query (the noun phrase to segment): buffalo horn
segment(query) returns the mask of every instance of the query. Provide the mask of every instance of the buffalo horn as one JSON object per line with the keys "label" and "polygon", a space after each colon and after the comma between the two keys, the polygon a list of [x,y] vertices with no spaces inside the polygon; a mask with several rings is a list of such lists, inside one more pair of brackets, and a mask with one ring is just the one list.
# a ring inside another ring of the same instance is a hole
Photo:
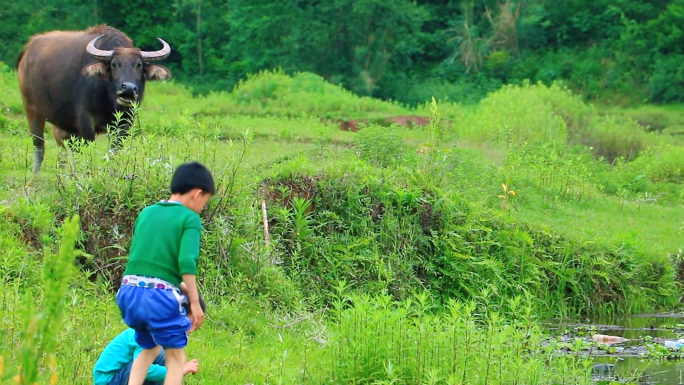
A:
{"label": "buffalo horn", "polygon": [[86,49],[89,55],[95,59],[105,61],[111,60],[113,55],[113,51],[109,50],[101,50],[95,47],[95,42],[100,39],[104,35],[101,35],[91,40]]}
{"label": "buffalo horn", "polygon": [[145,62],[162,60],[166,58],[170,55],[171,49],[167,42],[166,42],[160,38],[157,39],[163,44],[163,49],[156,51],[143,51],[141,52],[143,59]]}

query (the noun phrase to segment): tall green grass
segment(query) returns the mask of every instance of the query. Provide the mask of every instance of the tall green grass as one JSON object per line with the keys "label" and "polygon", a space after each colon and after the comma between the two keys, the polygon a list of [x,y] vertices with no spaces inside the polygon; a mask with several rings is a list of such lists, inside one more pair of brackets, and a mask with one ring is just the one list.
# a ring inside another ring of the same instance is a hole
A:
{"label": "tall green grass", "polygon": [[[450,301],[442,316],[431,315],[431,304],[427,297],[420,295],[399,303],[392,302],[389,297],[341,297],[335,305],[332,332],[336,338],[331,342],[331,380],[335,383],[363,383],[386,384],[404,383],[421,384],[522,384],[563,383],[592,384],[590,359],[555,355],[553,344],[542,348],[543,332],[533,320],[532,309],[521,296],[513,297],[506,304],[506,310],[501,313],[473,302]],[[353,303],[348,308],[342,309],[347,302]]]}
{"label": "tall green grass", "polygon": [[[62,226],[62,242],[58,254],[53,254],[46,250],[42,268],[41,281],[41,289],[38,293],[34,290],[29,289],[27,293],[22,295],[25,304],[23,317],[25,324],[21,334],[22,344],[20,354],[14,355],[20,357],[20,364],[13,378],[16,384],[37,384],[40,372],[39,364],[42,360],[50,375],[50,384],[56,384],[60,378],[57,372],[57,343],[64,316],[64,299],[72,277],[75,273],[73,263],[75,257],[80,254],[75,250],[76,239],[79,229],[79,219],[76,215]],[[0,355],[4,360],[5,345],[4,337],[0,347]],[[36,294],[43,300],[35,308]],[[5,378],[9,378],[13,374],[9,371]],[[3,284],[3,293],[7,287]],[[2,301],[5,303],[5,293]],[[0,376],[4,375],[0,370]]]}
{"label": "tall green grass", "polygon": [[[428,384],[482,383],[494,384],[513,383],[542,384],[566,381],[581,384],[590,384],[590,358],[558,355],[554,350],[562,345],[541,346],[545,335],[524,300],[519,297],[507,302],[505,314],[500,315],[472,302],[451,302],[444,314],[434,316],[431,302],[424,296],[416,296],[401,302],[392,302],[390,298],[348,295],[341,290],[329,314],[291,312],[285,313],[265,312],[246,297],[236,296],[230,301],[211,301],[205,325],[190,337],[187,356],[200,359],[200,370],[196,376],[186,377],[185,383],[196,384],[294,383],[307,384],[340,383],[405,383]],[[92,383],[92,366],[105,345],[124,328],[114,302],[98,300],[102,294],[96,286],[86,283],[77,285],[66,297],[64,322],[60,330],[56,372],[59,383],[84,384]],[[16,353],[24,344],[17,338],[4,345],[8,372],[13,373],[17,367]],[[13,311],[25,298],[5,298],[8,310]],[[38,378],[40,383],[48,382],[52,374],[44,369]]]}

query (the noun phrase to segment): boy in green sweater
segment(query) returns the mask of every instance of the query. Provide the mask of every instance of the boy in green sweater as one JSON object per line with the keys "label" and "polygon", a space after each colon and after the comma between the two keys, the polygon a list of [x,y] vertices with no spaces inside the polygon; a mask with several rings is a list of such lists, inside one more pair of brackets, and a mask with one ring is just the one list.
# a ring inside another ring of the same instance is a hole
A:
{"label": "boy in green sweater", "polygon": [[[199,214],[216,191],[213,177],[207,168],[198,162],[181,164],[174,172],[171,183],[171,198],[144,208],[136,220],[129,258],[116,299],[124,322],[135,331],[135,341],[143,350],[133,362],[128,385],[142,385],[149,368],[163,347],[166,355],[167,371],[164,385],[182,384],[184,367],[186,359],[184,349],[187,344],[187,331],[198,329],[202,325],[204,315],[200,306],[196,282],[196,261],[199,255],[202,224]],[[191,311],[189,317],[182,306],[183,298],[179,286],[182,281],[187,287],[187,297]]]}

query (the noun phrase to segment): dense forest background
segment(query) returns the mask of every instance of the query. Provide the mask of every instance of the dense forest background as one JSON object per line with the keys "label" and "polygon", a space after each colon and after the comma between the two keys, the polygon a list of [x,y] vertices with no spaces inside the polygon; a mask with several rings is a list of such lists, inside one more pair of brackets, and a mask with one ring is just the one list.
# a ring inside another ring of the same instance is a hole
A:
{"label": "dense forest background", "polygon": [[240,79],[264,69],[282,68],[286,72],[309,71],[357,93],[412,104],[429,100],[430,96],[465,103],[475,102],[488,92],[508,83],[519,83],[526,79],[548,83],[560,79],[590,100],[620,104],[681,102],[684,96],[684,0],[431,0],[280,0],[172,0],[166,3],[154,0],[24,0],[4,3],[0,10],[0,59],[12,67],[23,45],[32,34],[57,29],[82,29],[98,23],[105,23],[123,30],[143,49],[159,49],[156,38],[161,37],[170,43],[174,52],[166,62],[176,79],[192,86],[197,94],[215,90],[230,90]]}

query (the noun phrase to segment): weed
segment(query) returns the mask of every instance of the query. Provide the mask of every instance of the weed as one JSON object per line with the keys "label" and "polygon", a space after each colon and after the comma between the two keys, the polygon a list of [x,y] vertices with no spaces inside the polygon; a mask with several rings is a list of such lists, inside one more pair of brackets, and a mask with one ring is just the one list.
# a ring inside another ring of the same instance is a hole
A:
{"label": "weed", "polygon": [[503,191],[503,195],[498,195],[498,198],[501,198],[503,201],[503,206],[505,212],[508,209],[510,196],[515,196],[515,191],[513,190],[509,190],[507,185],[506,184],[502,184]]}

